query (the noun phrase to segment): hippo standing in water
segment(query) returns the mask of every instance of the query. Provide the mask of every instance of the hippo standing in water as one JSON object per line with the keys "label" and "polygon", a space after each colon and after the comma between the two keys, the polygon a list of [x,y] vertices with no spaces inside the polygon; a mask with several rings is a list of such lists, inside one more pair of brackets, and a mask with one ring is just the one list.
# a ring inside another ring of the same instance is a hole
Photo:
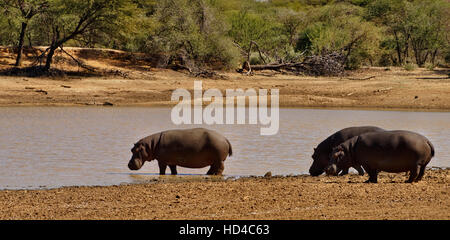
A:
{"label": "hippo standing in water", "polygon": [[207,166],[211,166],[207,174],[210,175],[221,175],[224,169],[224,162],[228,155],[232,156],[232,148],[230,143],[225,137],[214,131],[202,128],[193,128],[195,129],[175,130],[171,130],[165,131],[151,135],[140,140],[136,143],[132,149],[132,157],[128,164],[129,170],[137,170],[141,168],[145,161],[149,161],[157,159],[161,175],[164,175],[167,167],[170,167],[172,176],[177,174],[176,166],[191,168],[202,168]]}
{"label": "hippo standing in water", "polygon": [[397,131],[372,132],[359,135],[348,140],[333,149],[330,159],[330,164],[326,171],[329,174],[335,175],[338,168],[344,168],[353,165],[362,165],[369,175],[369,179],[365,182],[377,183],[377,176],[379,171],[394,172],[410,172],[409,178],[406,182],[420,181],[423,177],[426,166],[434,155],[434,148],[430,141],[425,137],[414,132],[397,130]]}
{"label": "hippo standing in water", "polygon": [[[375,132],[384,131],[384,129],[372,126],[362,126],[358,127],[351,127],[340,130],[330,136],[319,144],[314,150],[314,154],[312,155],[313,163],[309,169],[309,173],[313,176],[317,176],[323,173],[329,164],[330,155],[332,151],[332,149],[347,140],[353,137],[364,133],[371,132]],[[364,175],[364,171],[360,165],[350,166],[353,167],[357,170],[360,175]],[[349,167],[337,171],[342,170],[341,175],[347,174]]]}

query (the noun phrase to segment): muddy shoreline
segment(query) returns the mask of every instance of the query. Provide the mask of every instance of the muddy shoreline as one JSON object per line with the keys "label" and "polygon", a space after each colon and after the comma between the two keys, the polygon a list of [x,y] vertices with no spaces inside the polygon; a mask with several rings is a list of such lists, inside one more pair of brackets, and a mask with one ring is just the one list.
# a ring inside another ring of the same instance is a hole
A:
{"label": "muddy shoreline", "polygon": [[236,179],[200,178],[190,180],[176,181],[165,178],[152,183],[109,186],[81,187],[66,187],[43,190],[0,190],[0,219],[7,219],[446,219],[450,219],[450,169],[428,169],[421,183],[405,184],[406,177],[402,174],[380,173],[378,185],[363,183],[367,177],[352,174],[341,177],[320,176],[312,177],[307,175],[263,177],[248,177]]}

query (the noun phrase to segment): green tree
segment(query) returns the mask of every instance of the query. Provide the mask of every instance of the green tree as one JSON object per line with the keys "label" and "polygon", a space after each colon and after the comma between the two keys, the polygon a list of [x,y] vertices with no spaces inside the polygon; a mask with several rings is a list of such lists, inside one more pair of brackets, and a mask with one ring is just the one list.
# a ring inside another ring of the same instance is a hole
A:
{"label": "green tree", "polygon": [[429,57],[434,65],[436,56],[439,50],[445,48],[448,33],[445,28],[450,22],[447,14],[449,13],[449,2],[432,0],[426,0],[424,1],[415,1],[410,10],[412,16],[411,29],[411,36],[410,40],[417,66],[418,65],[422,67]]}
{"label": "green tree", "polygon": [[333,51],[339,51],[344,53],[344,63],[350,68],[357,68],[365,60],[373,61],[377,53],[380,39],[380,29],[372,23],[368,22],[363,19],[363,9],[359,7],[346,4],[336,4],[332,5],[327,5],[318,9],[312,10],[309,15],[311,17],[308,26],[303,32],[298,45],[299,50],[304,51],[306,50],[313,54],[320,54]]}
{"label": "green tree", "polygon": [[299,32],[305,27],[306,19],[306,14],[303,12],[298,12],[290,9],[284,8],[280,8],[277,13],[279,21],[282,25],[282,31],[287,37],[289,44],[293,47],[295,46],[298,39]]}
{"label": "green tree", "polygon": [[162,0],[158,2],[154,16],[154,21],[157,25],[154,34],[151,35],[148,42],[147,51],[152,52],[157,52],[165,56],[162,65],[166,65],[171,62],[181,60],[186,67],[190,68],[205,63],[222,65],[226,67],[236,66],[238,53],[231,40],[226,36],[227,28],[225,22],[213,7],[210,1],[200,0],[189,1],[187,0]]}
{"label": "green tree", "polygon": [[25,37],[29,23],[35,16],[43,13],[47,9],[48,5],[48,0],[5,0],[0,4],[0,8],[5,9],[9,14],[5,15],[11,17],[11,21],[18,20],[20,21],[20,32],[17,43],[17,54],[15,66],[19,66],[21,65],[23,49]]}
{"label": "green tree", "polygon": [[367,5],[367,19],[376,23],[381,24],[386,27],[385,33],[390,36],[386,40],[384,46],[387,47],[386,51],[396,51],[396,58],[392,58],[396,64],[400,65],[405,63],[409,56],[410,46],[409,46],[412,28],[412,17],[410,13],[411,3],[404,0],[375,0]]}
{"label": "green tree", "polygon": [[[260,58],[265,62],[264,58],[268,60],[284,61],[290,52],[288,47],[289,39],[289,33],[283,31],[283,25],[280,21],[279,17],[273,9],[265,10],[261,12],[247,10],[244,8],[239,11],[233,13],[230,17],[231,29],[229,32],[230,37],[232,37],[235,43],[241,47],[243,51],[247,53],[247,58],[249,58],[254,49],[253,47],[256,43],[258,47],[258,54],[261,52]],[[292,38],[296,37],[293,32]]]}
{"label": "green tree", "polygon": [[15,21],[13,21],[14,17],[10,17],[11,13],[9,9],[5,8],[1,5],[2,3],[0,2],[0,45],[7,45],[5,46],[13,45],[15,44],[13,40],[14,39],[16,39],[17,32],[15,30],[19,24]]}
{"label": "green tree", "polygon": [[56,49],[68,42],[86,34],[98,31],[110,35],[116,34],[122,28],[127,29],[127,20],[133,19],[137,10],[135,4],[130,0],[90,0],[86,1],[70,0],[52,0],[49,4],[48,10],[40,18],[40,32],[49,35],[49,46],[44,69],[48,71],[51,66],[53,57]]}

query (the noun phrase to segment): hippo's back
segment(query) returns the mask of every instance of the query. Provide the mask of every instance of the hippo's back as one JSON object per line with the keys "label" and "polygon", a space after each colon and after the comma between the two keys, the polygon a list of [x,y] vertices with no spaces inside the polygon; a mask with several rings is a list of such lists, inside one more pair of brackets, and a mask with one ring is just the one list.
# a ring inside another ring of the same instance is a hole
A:
{"label": "hippo's back", "polygon": [[356,127],[349,127],[338,131],[331,135],[317,146],[319,150],[324,151],[328,154],[331,153],[332,149],[333,148],[347,140],[355,136],[358,136],[365,133],[371,132],[375,132],[386,131],[383,129],[378,127],[372,126],[360,126]]}
{"label": "hippo's back", "polygon": [[211,165],[214,159],[219,159],[224,160],[230,151],[231,146],[226,138],[222,135],[212,130],[201,128],[195,128],[191,129],[184,129],[168,130],[161,133],[161,139],[159,149],[159,160],[185,167],[190,167],[199,168]]}
{"label": "hippo's back", "polygon": [[387,171],[398,171],[406,169],[406,167],[413,167],[417,165],[426,165],[434,155],[434,151],[433,147],[428,139],[422,135],[414,132],[402,130],[397,130],[395,131],[373,132],[360,135],[356,143],[356,147],[358,158],[362,160],[365,159],[375,168]]}
{"label": "hippo's back", "polygon": [[389,148],[408,148],[416,151],[423,150],[419,148],[425,147],[429,150],[428,144],[429,140],[424,136],[418,133],[413,132],[404,130],[393,130],[395,131],[373,132],[366,133],[360,135],[358,142],[360,141],[364,142],[367,146],[375,146]]}
{"label": "hippo's back", "polygon": [[379,131],[383,131],[385,130],[378,127],[372,126],[360,126],[356,127],[350,127],[342,129],[338,131],[331,135],[323,141],[314,149],[313,157],[313,162],[309,170],[311,175],[316,176],[322,174],[329,163],[329,156],[331,153],[333,148],[337,146],[347,140],[355,136],[359,136],[361,134],[369,132]]}

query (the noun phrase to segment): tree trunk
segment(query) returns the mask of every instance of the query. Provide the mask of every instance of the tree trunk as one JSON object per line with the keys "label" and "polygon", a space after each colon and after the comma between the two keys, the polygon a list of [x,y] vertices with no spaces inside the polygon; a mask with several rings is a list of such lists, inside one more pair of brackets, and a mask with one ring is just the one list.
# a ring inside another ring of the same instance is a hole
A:
{"label": "tree trunk", "polygon": [[410,34],[408,34],[405,41],[404,45],[405,45],[404,53],[404,57],[405,61],[407,61],[409,57],[409,46]]}
{"label": "tree trunk", "polygon": [[400,66],[403,63],[401,55],[401,51],[399,41],[397,34],[397,33],[395,30],[394,33],[396,43],[396,47],[398,58],[398,62]]}
{"label": "tree trunk", "polygon": [[49,52],[46,59],[46,63],[44,69],[45,71],[49,71],[50,69],[53,57],[54,54],[56,49],[59,47],[57,45],[56,47],[53,43],[50,47]]}
{"label": "tree trunk", "polygon": [[420,66],[423,66],[426,62],[428,58],[430,52],[431,51],[427,50],[425,56],[423,58],[421,63],[423,64]]}
{"label": "tree trunk", "polygon": [[420,52],[418,48],[413,45],[413,49],[415,58],[416,60],[416,64],[419,66],[421,66],[420,61]]}
{"label": "tree trunk", "polygon": [[21,65],[22,59],[23,48],[25,36],[26,29],[28,24],[26,22],[22,22],[21,31],[19,38],[18,46],[17,55],[15,66],[18,67]]}
{"label": "tree trunk", "polygon": [[435,49],[432,54],[431,62],[434,66],[435,64],[435,58],[437,54],[438,50],[439,49]]}

